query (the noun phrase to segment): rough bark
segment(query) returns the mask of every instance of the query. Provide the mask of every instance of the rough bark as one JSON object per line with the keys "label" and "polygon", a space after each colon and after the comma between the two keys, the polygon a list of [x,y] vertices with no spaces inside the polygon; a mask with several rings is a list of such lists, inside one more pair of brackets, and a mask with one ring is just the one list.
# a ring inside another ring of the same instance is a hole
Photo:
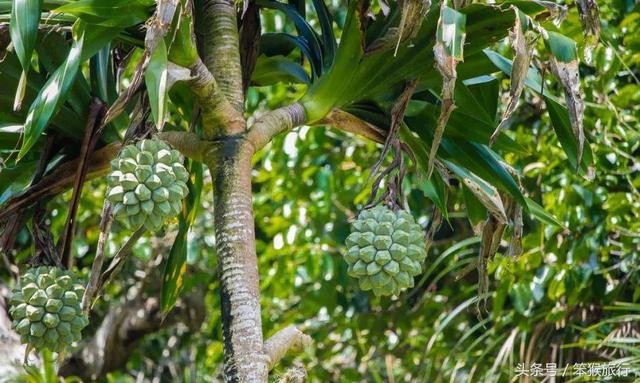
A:
{"label": "rough bark", "polygon": [[267,382],[269,358],[264,354],[259,293],[259,277],[257,263],[251,189],[251,160],[253,153],[253,146],[241,136],[229,136],[215,143],[215,155],[207,158],[210,169],[215,169],[213,176],[214,186],[214,207],[216,246],[220,267],[222,319],[225,356],[224,376],[226,382]]}
{"label": "rough bark", "polygon": [[205,0],[204,5],[204,18],[206,27],[205,34],[205,64],[218,82],[224,94],[236,110],[242,112],[244,108],[244,99],[242,83],[242,76],[235,2],[231,0]]}

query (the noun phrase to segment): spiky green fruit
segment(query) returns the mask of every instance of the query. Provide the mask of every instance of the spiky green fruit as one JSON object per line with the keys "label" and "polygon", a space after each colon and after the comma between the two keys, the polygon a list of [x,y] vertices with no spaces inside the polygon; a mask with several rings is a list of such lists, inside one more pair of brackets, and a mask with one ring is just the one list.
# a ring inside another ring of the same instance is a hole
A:
{"label": "spiky green fruit", "polygon": [[83,286],[73,273],[57,267],[49,266],[41,266],[27,270],[21,277],[18,285],[11,295],[9,313],[13,320],[12,327],[21,337],[21,342],[30,344],[38,349],[45,348],[55,352],[61,352],[73,342],[81,339],[81,330],[88,324],[88,320],[82,311],[80,303],[85,290]]}
{"label": "spiky green fruit", "polygon": [[395,212],[384,206],[379,206],[363,211],[351,225],[351,233],[346,240],[347,252],[344,257],[348,265],[348,274],[358,279],[362,290],[372,290],[376,296],[399,294],[402,289],[413,287],[413,277],[421,273],[421,265],[426,257],[426,250],[422,228],[408,212],[400,210]]}
{"label": "spiky green fruit", "polygon": [[165,220],[176,216],[180,212],[181,202],[188,193],[187,181],[189,176],[188,172],[182,164],[179,152],[170,148],[164,141],[153,139],[140,140],[136,145],[128,145],[120,152],[119,157],[112,162],[112,172],[107,178],[109,185],[107,197],[114,206],[114,214],[132,229],[143,225],[151,231],[157,231]]}

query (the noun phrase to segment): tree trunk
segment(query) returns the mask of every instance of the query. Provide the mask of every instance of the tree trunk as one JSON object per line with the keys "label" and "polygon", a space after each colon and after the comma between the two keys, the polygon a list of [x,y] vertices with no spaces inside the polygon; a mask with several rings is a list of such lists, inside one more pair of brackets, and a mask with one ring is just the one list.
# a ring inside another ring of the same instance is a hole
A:
{"label": "tree trunk", "polygon": [[226,136],[215,143],[207,162],[213,172],[214,192],[214,207],[216,247],[220,268],[221,298],[225,362],[224,369],[225,382],[267,382],[269,360],[263,349],[263,343],[259,289],[259,277],[256,253],[251,184],[251,159],[254,151],[251,143],[241,136]]}

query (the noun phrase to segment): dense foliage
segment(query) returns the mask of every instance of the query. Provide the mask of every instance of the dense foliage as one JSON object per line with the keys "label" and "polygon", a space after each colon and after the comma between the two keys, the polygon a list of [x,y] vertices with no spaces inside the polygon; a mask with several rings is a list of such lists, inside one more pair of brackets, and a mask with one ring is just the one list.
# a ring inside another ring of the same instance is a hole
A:
{"label": "dense foliage", "polygon": [[[640,139],[638,105],[640,98],[640,7],[631,0],[600,1],[601,33],[596,42],[586,33],[575,2],[569,2],[564,20],[539,1],[498,2],[496,6],[469,4],[452,13],[451,29],[466,25],[464,52],[449,52],[453,58],[460,54],[453,99],[455,103],[438,149],[436,128],[447,96],[431,48],[438,39],[440,8],[435,2],[408,44],[394,34],[392,48],[371,54],[361,50],[361,40],[371,44],[402,17],[394,2],[389,17],[383,17],[384,1],[373,2],[371,11],[379,15],[364,31],[354,10],[356,2],[291,1],[286,4],[261,0],[250,3],[243,19],[250,19],[261,6],[262,34],[251,81],[246,93],[246,115],[259,116],[300,99],[307,111],[309,123],[275,138],[253,157],[253,198],[263,323],[265,337],[290,324],[298,325],[315,342],[299,356],[286,357],[271,377],[280,379],[301,362],[312,382],[378,382],[513,381],[519,365],[619,362],[640,376],[638,260],[640,256]],[[111,105],[134,82],[145,45],[142,23],[153,14],[153,1],[109,1],[127,11],[105,13],[95,1],[64,2],[66,9],[49,13],[61,3],[44,1],[41,9],[62,32],[44,30],[22,48],[0,25],[0,42],[14,42],[3,47],[0,76],[7,86],[0,89],[1,201],[5,209],[24,190],[55,171],[59,164],[83,155],[84,123],[90,116],[91,95]],[[102,289],[77,349],[82,349],[115,309],[149,297],[158,298],[167,323],[143,334],[123,364],[100,379],[115,382],[155,377],[164,381],[217,381],[223,359],[221,304],[211,191],[215,186],[208,167],[187,159],[189,193],[178,218],[169,221],[159,233],[134,232],[115,219],[105,247],[107,266],[97,285]],[[371,140],[333,128],[330,111],[337,108],[386,132],[394,125],[398,103],[409,79],[420,77],[396,133],[411,150],[403,158],[409,168],[401,186],[409,209],[423,229],[433,235],[427,256],[410,289],[392,297],[380,297],[361,289],[344,259],[351,221],[370,201],[377,166],[390,166],[398,156]],[[185,81],[158,87],[169,62],[189,67],[189,48],[168,44],[160,60],[152,54],[145,79],[146,91],[138,91],[119,115],[106,124],[95,147],[104,153],[122,138],[141,137],[154,130],[203,132],[199,114]],[[4,250],[0,284],[16,285],[15,267],[48,259],[51,234],[66,233],[75,191],[51,182],[55,192],[20,210],[0,215],[4,240],[13,229],[11,252]],[[101,217],[109,183],[90,165],[77,209],[73,239],[62,252],[73,258],[77,272],[89,280],[101,233]],[[580,82],[585,102],[583,155],[562,84],[546,61],[565,53],[567,41],[577,41]],[[517,55],[507,33],[525,13],[531,17],[526,39],[534,53],[517,108],[503,126],[500,122],[510,102]],[[502,214],[510,221],[483,269],[485,219]],[[26,381],[51,381],[53,357],[46,351],[41,354],[42,370],[30,367]],[[202,299],[203,313],[196,322],[174,319],[191,297]],[[54,78],[67,99],[37,102],[47,96],[39,91]],[[22,109],[12,111],[23,70],[28,73]],[[0,1],[0,11],[10,20],[11,1]],[[195,13],[195,36],[203,35],[201,17]],[[517,233],[517,206],[521,206],[522,236]],[[75,66],[77,76],[67,81],[64,71]],[[491,147],[490,137],[499,124],[503,129]],[[21,49],[36,49],[26,64]],[[438,157],[432,165],[430,149],[435,140]],[[411,46],[429,46],[423,51],[411,51]],[[123,255],[122,247],[133,249],[130,257]],[[438,211],[443,223],[436,225]]]}

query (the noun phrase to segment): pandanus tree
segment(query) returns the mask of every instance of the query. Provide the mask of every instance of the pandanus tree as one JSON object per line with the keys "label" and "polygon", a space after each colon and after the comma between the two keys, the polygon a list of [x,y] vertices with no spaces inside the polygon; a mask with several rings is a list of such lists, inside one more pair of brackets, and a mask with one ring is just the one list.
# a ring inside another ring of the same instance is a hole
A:
{"label": "pandanus tree", "polygon": [[[168,217],[177,216],[178,228],[165,264],[160,306],[164,314],[172,310],[181,291],[186,265],[186,239],[202,198],[203,166],[208,168],[212,178],[216,254],[218,258],[225,359],[223,374],[227,382],[262,382],[288,350],[309,346],[310,338],[294,327],[287,327],[265,340],[263,336],[252,198],[252,158],[277,135],[300,126],[330,126],[381,144],[382,152],[371,172],[371,194],[346,244],[355,250],[345,255],[351,273],[376,294],[401,294],[419,272],[436,230],[447,217],[446,203],[451,179],[458,178],[464,186],[464,201],[470,221],[482,241],[477,263],[481,296],[488,289],[487,262],[496,252],[504,235],[509,238],[508,254],[520,254],[524,214],[548,224],[559,225],[521,186],[519,173],[503,158],[524,149],[505,132],[525,87],[542,99],[570,167],[586,177],[592,177],[592,155],[583,130],[583,103],[579,87],[577,43],[556,31],[565,8],[546,1],[509,1],[486,5],[465,1],[400,0],[396,2],[354,0],[336,6],[340,12],[333,12],[322,0],[281,2],[272,0],[236,2],[229,0],[91,0],[61,1],[15,0],[0,2],[0,39],[2,46],[0,103],[2,166],[0,189],[1,252],[9,255],[19,229],[29,224],[34,250],[29,265],[73,269],[72,240],[84,181],[108,175],[97,248],[82,300],[82,313],[88,315],[103,286],[116,277],[132,244],[147,231],[156,232]],[[303,96],[295,102],[248,115],[244,108],[250,89],[285,82],[302,90]],[[433,213],[425,231],[415,224],[408,210],[404,176],[415,171],[423,178]],[[71,188],[65,228],[53,234],[46,224],[48,199]],[[115,222],[124,222],[132,233],[128,241],[105,268],[105,244]],[[42,320],[29,304],[28,277],[14,301],[14,317]],[[594,2],[578,0],[587,34],[596,35]],[[544,83],[551,73],[564,94],[563,101],[545,90]],[[265,12],[280,12],[288,21],[283,28],[263,21]],[[510,77],[509,94],[502,98],[497,72]],[[511,59],[493,50],[499,44],[511,47]],[[47,340],[30,346],[47,347]],[[403,264],[406,251],[414,255]],[[47,288],[51,280],[36,288]]]}

